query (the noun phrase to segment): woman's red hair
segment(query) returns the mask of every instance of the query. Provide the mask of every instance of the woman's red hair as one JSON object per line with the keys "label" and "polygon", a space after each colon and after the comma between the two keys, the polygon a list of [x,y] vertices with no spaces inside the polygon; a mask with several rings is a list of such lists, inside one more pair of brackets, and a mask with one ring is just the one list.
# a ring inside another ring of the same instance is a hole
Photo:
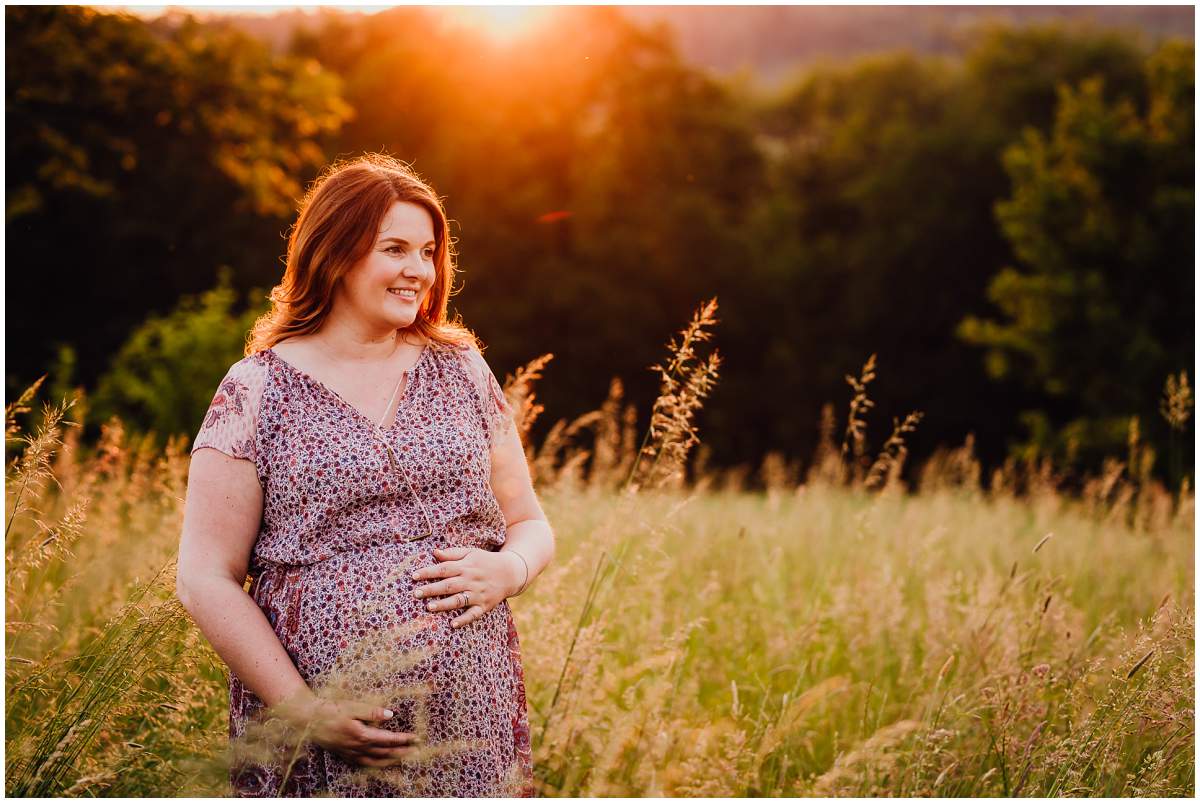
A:
{"label": "woman's red hair", "polygon": [[245,348],[246,356],[273,346],[287,337],[313,333],[320,328],[331,307],[334,288],[338,280],[367,255],[374,244],[383,218],[395,201],[412,202],[425,207],[432,218],[435,242],[435,279],[413,323],[406,330],[423,336],[433,345],[480,347],[476,336],[458,321],[447,320],[447,309],[456,270],[446,214],[437,195],[408,165],[388,155],[372,153],[332,163],[312,182],[299,206],[299,215],[289,235],[284,279],[270,292],[271,308],[254,323]]}

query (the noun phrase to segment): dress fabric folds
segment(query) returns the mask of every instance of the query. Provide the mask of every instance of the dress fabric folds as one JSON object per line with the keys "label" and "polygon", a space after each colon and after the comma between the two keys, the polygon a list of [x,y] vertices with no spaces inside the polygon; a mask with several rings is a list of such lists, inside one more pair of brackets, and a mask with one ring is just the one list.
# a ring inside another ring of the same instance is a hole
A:
{"label": "dress fabric folds", "polygon": [[[405,378],[391,423],[380,428],[330,389],[266,348],[233,364],[219,384],[191,450],[209,447],[254,464],[263,493],[263,515],[249,564],[250,593],[309,686],[343,689],[344,695],[393,709],[396,716],[374,726],[422,734],[425,754],[398,767],[367,770],[307,741],[294,751],[236,754],[228,776],[233,796],[464,797],[533,795],[531,748],[519,638],[507,601],[462,628],[449,625],[463,609],[429,612],[413,594],[412,570],[437,563],[432,549],[464,546],[496,551],[505,543],[506,522],[490,486],[490,449],[497,434],[513,424],[511,410],[492,371],[476,348],[429,342]],[[240,745],[264,704],[231,670],[229,677],[229,738]]]}

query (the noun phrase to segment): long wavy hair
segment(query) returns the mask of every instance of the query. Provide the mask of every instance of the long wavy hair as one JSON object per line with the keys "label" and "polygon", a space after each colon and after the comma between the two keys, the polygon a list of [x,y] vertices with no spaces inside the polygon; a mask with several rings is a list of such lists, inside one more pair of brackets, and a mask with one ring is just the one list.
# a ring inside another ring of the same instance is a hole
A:
{"label": "long wavy hair", "polygon": [[424,336],[432,346],[481,348],[478,338],[458,320],[447,320],[447,310],[457,270],[446,214],[436,192],[405,163],[384,154],[371,153],[336,161],[324,169],[306,191],[288,239],[286,265],[282,281],[270,291],[271,309],[256,320],[247,338],[245,356],[264,350],[291,336],[317,332],[330,312],[335,284],[369,253],[375,242],[382,219],[396,201],[417,203],[427,209],[432,218],[436,244],[434,281],[412,324],[404,330]]}

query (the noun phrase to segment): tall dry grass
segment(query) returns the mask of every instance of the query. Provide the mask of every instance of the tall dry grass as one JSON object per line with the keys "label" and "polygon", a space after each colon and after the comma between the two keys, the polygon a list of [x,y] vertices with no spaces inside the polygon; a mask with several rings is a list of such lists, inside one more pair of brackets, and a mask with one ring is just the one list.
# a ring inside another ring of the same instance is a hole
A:
{"label": "tall dry grass", "polygon": [[178,438],[157,455],[145,439],[128,438],[117,420],[105,425],[97,448],[86,454],[66,414],[77,404],[44,405],[33,433],[23,435],[17,419],[27,413],[37,385],[6,409],[6,438],[25,447],[9,462],[6,474],[6,792],[11,796],[136,795],[188,787],[218,789],[198,782],[206,762],[195,760],[219,750],[224,723],[221,716],[223,669],[175,597],[171,561],[178,542],[187,459]]}
{"label": "tall dry grass", "polygon": [[[1154,459],[1131,421],[1129,451],[1069,495],[1055,467],[1043,460],[1008,461],[985,483],[972,443],[939,451],[903,484],[904,440],[921,418],[909,414],[874,455],[864,436],[874,358],[853,378],[845,423],[839,427],[833,405],[823,409],[818,448],[808,465],[775,452],[759,466],[711,470],[693,419],[717,375],[718,357],[698,353],[715,322],[716,300],[702,306],[658,367],[663,390],[643,433],[617,379],[599,410],[554,424],[540,445],[525,445],[541,498],[558,536],[558,558],[513,605],[521,634],[539,794],[547,796],[886,795],[1190,795],[1194,790],[1194,495],[1187,486],[1172,495],[1149,475]],[[111,420],[94,448],[84,448],[66,416],[83,405],[44,406],[29,435],[21,435],[36,388],[6,411],[6,433],[20,449],[7,471],[7,793],[14,795],[224,795],[228,751],[225,669],[172,596],[187,463],[183,442],[174,439],[161,454]],[[324,693],[363,691],[413,655],[374,644],[330,673]],[[534,393],[551,356],[543,355],[505,382],[524,437],[543,410]],[[304,734],[276,718],[237,747],[244,756],[297,744]],[[1186,423],[1189,406],[1178,400],[1164,407]]]}

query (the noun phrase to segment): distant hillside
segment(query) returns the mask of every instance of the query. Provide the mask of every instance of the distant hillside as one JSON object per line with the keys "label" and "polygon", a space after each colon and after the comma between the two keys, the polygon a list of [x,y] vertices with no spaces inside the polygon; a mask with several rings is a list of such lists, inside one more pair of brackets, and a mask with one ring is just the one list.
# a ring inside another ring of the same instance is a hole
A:
{"label": "distant hillside", "polygon": [[988,20],[1001,20],[1017,26],[1052,21],[1075,25],[1139,30],[1148,44],[1166,37],[1194,38],[1194,6],[817,6],[630,6],[622,9],[630,18],[647,23],[662,21],[674,28],[680,52],[690,61],[724,75],[745,67],[753,70],[759,82],[770,85],[821,58],[833,60],[850,59],[876,52],[907,48],[920,53],[950,55],[961,51],[963,34],[972,26]]}
{"label": "distant hillside", "polygon": [[[756,82],[770,87],[819,59],[850,60],[870,53],[907,48],[919,53],[951,55],[963,50],[963,36],[972,26],[989,20],[1003,20],[1016,26],[1057,20],[1066,24],[1139,31],[1148,46],[1165,37],[1194,38],[1194,7],[1190,6],[621,6],[622,13],[642,24],[666,23],[673,31],[680,52],[688,61],[723,75],[745,68],[753,71]],[[314,28],[323,14],[334,13],[357,17],[363,13],[326,10],[290,10],[267,16],[255,14],[219,14],[241,28],[271,44],[277,50],[285,47],[293,29],[303,24]]]}

